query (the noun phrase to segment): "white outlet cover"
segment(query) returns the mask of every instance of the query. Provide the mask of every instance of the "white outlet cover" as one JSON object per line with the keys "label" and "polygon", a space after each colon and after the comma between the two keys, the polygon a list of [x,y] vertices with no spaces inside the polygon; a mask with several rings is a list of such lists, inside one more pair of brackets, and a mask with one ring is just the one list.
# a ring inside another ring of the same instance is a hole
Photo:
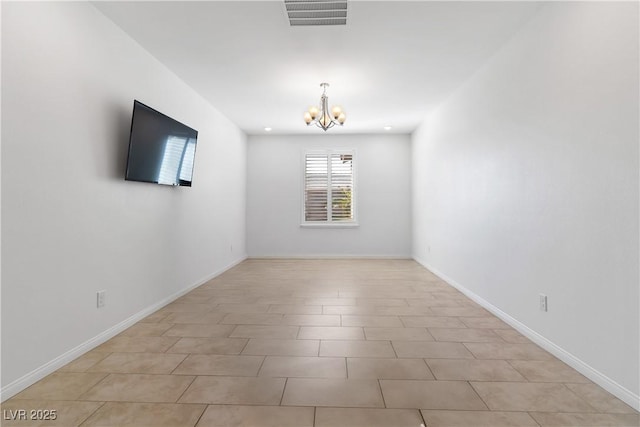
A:
{"label": "white outlet cover", "polygon": [[543,294],[539,294],[539,307],[540,311],[548,312],[548,303],[547,296]]}
{"label": "white outlet cover", "polygon": [[105,306],[106,291],[102,290],[104,291],[98,291],[97,294],[97,307],[100,308]]}

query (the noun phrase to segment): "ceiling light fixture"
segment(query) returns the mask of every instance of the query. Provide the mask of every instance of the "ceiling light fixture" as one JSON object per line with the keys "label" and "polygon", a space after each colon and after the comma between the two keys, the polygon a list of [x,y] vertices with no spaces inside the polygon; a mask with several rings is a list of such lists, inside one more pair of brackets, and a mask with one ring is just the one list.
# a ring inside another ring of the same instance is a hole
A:
{"label": "ceiling light fixture", "polygon": [[326,94],[326,88],[330,85],[327,83],[321,83],[320,86],[323,87],[323,93],[320,100],[320,107],[314,106],[310,107],[308,111],[304,115],[304,119],[307,125],[315,124],[325,131],[337,124],[341,126],[343,125],[346,119],[346,115],[339,106],[334,106],[330,111],[328,107],[328,98]]}
{"label": "ceiling light fixture", "polygon": [[263,129],[267,132],[273,131],[272,130],[272,128],[270,127],[266,127]]}
{"label": "ceiling light fixture", "polygon": [[392,128],[392,126],[388,125],[386,126],[384,126],[383,129],[387,131],[391,130]]}

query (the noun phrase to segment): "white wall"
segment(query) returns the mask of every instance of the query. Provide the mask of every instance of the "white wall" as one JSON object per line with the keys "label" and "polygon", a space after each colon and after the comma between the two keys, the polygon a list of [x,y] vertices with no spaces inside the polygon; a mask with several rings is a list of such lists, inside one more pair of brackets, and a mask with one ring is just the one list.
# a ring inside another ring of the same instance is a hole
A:
{"label": "white wall", "polygon": [[[367,256],[378,257],[411,257],[411,240],[410,139],[408,135],[340,135],[320,134],[316,136],[250,136],[248,140],[247,215],[248,255],[255,257]],[[306,150],[331,148],[355,149],[357,219],[359,224],[358,228],[302,228],[303,157]]]}
{"label": "white wall", "polygon": [[[11,2],[2,4],[2,374],[4,399],[54,367],[63,353],[79,348],[105,331],[221,271],[245,257],[246,135],[88,3],[33,3]],[[138,99],[200,131],[192,189],[123,181],[133,98]],[[107,290],[106,308],[96,309],[97,290]]]}
{"label": "white wall", "polygon": [[[502,50],[430,116],[412,136],[413,161],[414,257],[544,338],[540,341],[557,345],[556,352],[631,403],[637,406],[639,387],[639,221],[638,3],[570,2],[546,5]],[[548,294],[549,310],[546,314],[538,310],[538,293]]]}

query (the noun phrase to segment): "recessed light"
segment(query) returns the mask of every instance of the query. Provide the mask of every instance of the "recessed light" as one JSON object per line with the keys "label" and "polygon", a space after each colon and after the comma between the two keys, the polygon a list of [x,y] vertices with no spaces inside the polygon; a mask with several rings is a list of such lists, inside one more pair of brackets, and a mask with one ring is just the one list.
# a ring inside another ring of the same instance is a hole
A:
{"label": "recessed light", "polygon": [[392,126],[386,125],[388,126],[384,126],[383,129],[386,131],[388,131],[392,129]]}
{"label": "recessed light", "polygon": [[273,131],[272,130],[272,128],[270,127],[266,127],[263,129],[267,132]]}

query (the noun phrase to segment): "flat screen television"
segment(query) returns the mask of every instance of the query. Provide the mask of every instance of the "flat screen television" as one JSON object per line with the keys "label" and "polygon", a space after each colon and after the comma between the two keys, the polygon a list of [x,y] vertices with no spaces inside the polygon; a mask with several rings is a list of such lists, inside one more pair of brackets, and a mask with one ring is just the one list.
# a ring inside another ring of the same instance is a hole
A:
{"label": "flat screen television", "polygon": [[197,131],[134,99],[133,112],[131,126],[128,156],[125,180],[144,182],[175,186],[191,186],[198,131]]}

